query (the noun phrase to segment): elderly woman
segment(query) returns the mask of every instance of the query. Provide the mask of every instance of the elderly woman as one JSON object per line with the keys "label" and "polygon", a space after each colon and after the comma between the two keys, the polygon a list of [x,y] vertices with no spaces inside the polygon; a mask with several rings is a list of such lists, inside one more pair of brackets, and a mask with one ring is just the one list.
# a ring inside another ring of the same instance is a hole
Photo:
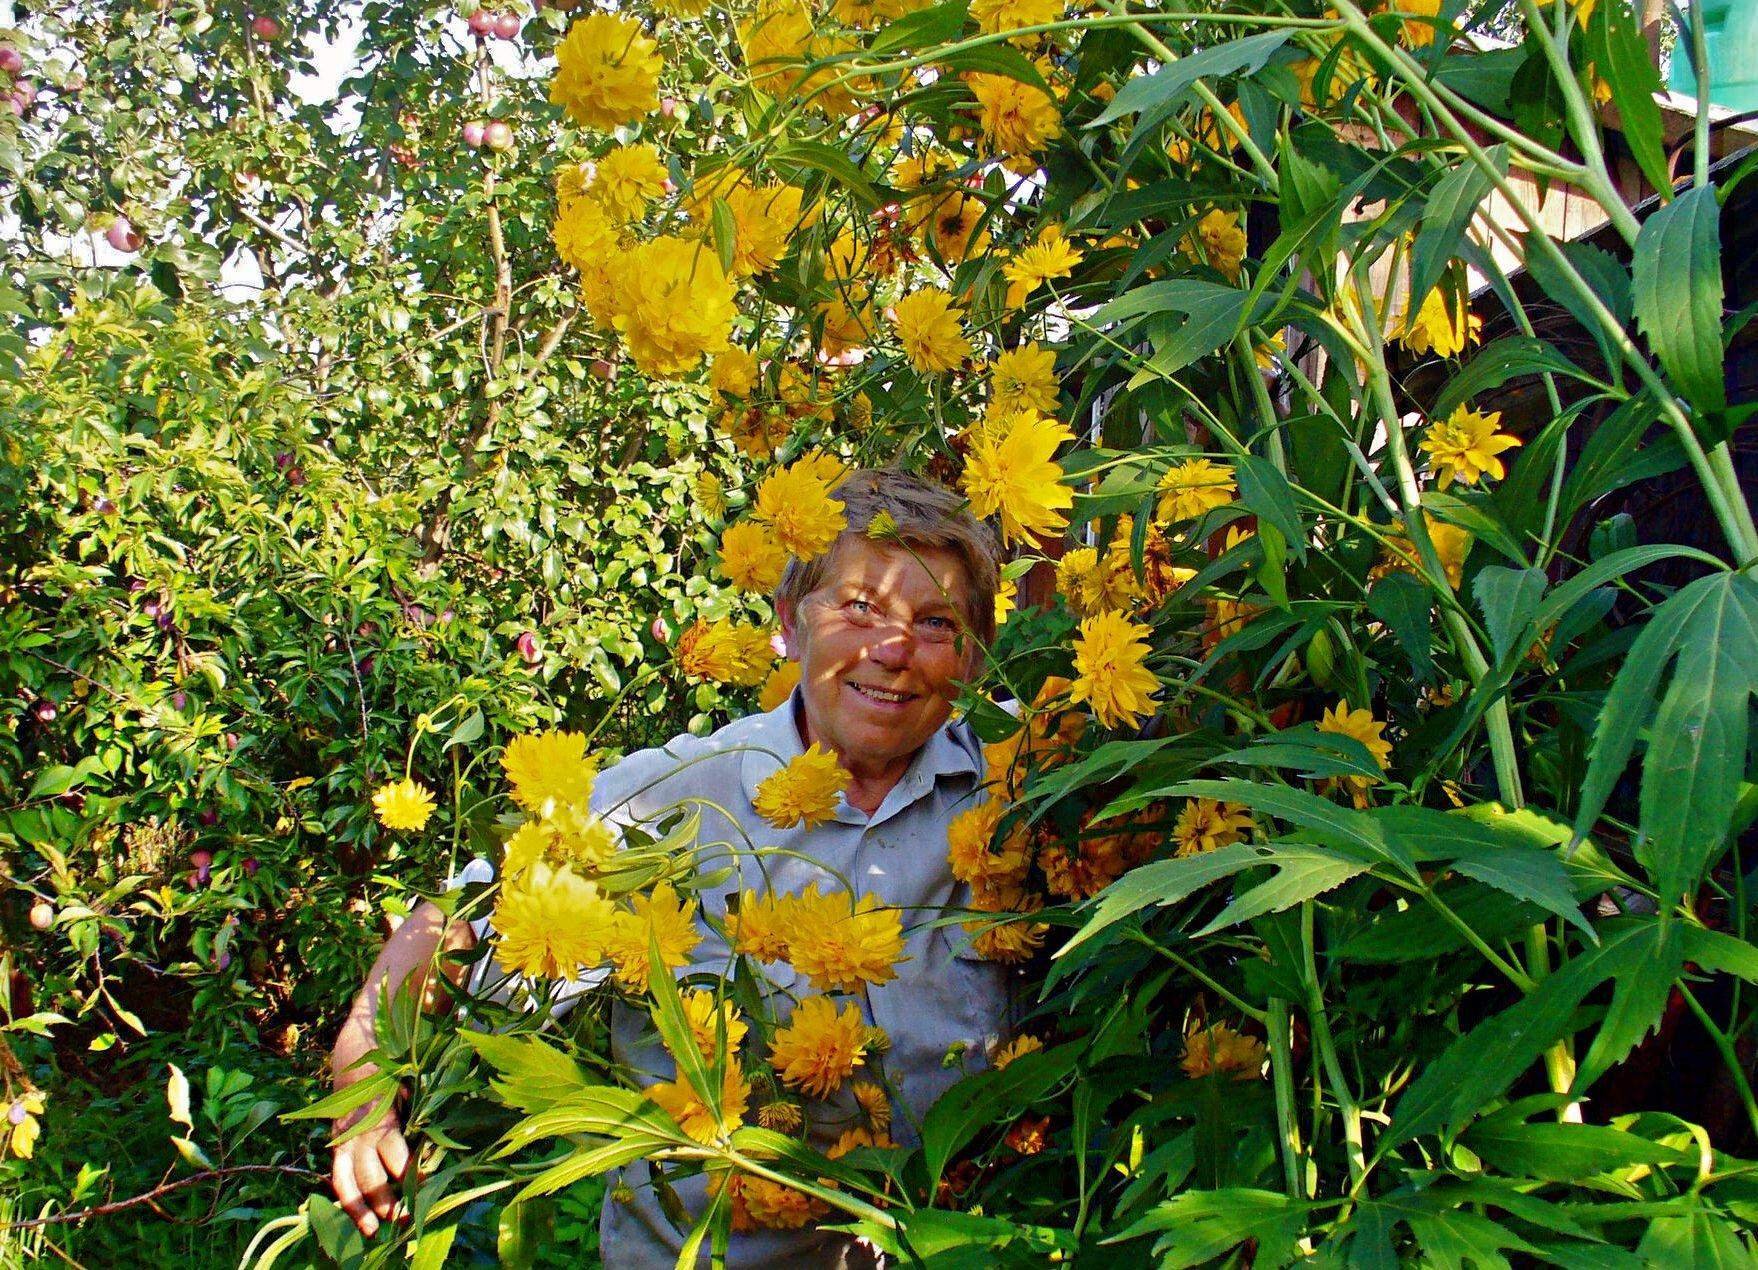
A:
{"label": "elderly woman", "polygon": [[[979,1064],[1005,1024],[1008,996],[1005,970],[973,956],[960,929],[932,924],[958,898],[946,854],[948,823],[976,791],[984,771],[979,743],[966,724],[949,722],[957,682],[972,677],[993,627],[998,574],[994,540],[950,491],[899,471],[857,471],[838,488],[848,526],[829,553],[810,562],[790,561],[775,601],[790,656],[801,664],[800,686],[777,710],[736,721],[705,738],[682,736],[663,747],[639,752],[598,776],[592,809],[613,822],[639,823],[683,803],[701,810],[701,844],[770,847],[761,864],[741,856],[742,884],[783,894],[847,883],[904,913],[906,957],[895,980],[867,991],[870,1020],[889,1036],[885,1066],[902,1100],[893,1135],[907,1143],[923,1112],[961,1073],[949,1053]],[[429,970],[440,947],[467,948],[487,933],[486,921],[446,926],[438,908],[424,903],[386,944],[336,1043],[332,1068],[339,1085],[370,1074],[354,1063],[372,1048],[372,1022],[380,995]],[[851,777],[833,819],[812,829],[773,830],[752,809],[757,784],[813,743],[832,751]],[[332,1183],[343,1206],[368,1235],[394,1211],[391,1183],[406,1170],[410,1154],[393,1111],[368,1132],[336,1149]],[[628,1170],[601,1222],[603,1256],[610,1269],[674,1265],[684,1237],[661,1212],[643,1166]],[[729,1265],[862,1265],[862,1250],[835,1232],[799,1230],[735,1236]],[[670,1075],[642,1014],[618,1007],[611,1018],[617,1059],[663,1080]],[[727,946],[709,933],[693,955],[698,969],[726,965]],[[695,1177],[677,1187],[687,1208],[701,1211],[705,1181]],[[724,918],[727,896],[704,893],[706,914]],[[458,880],[488,880],[487,864],[477,861]],[[783,965],[770,975],[780,988],[790,987],[793,973]],[[876,519],[887,526],[880,537],[867,534]]]}

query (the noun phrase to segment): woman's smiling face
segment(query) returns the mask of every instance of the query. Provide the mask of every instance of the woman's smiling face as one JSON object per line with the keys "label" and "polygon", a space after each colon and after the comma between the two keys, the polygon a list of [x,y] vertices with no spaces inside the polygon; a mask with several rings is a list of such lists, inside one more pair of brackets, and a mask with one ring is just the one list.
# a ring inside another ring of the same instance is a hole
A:
{"label": "woman's smiling face", "polygon": [[849,535],[835,547],[822,584],[794,605],[782,604],[780,616],[790,653],[801,664],[801,689],[809,740],[833,749],[859,782],[896,781],[913,755],[949,718],[958,680],[970,678],[978,653],[968,627],[969,582],[960,559],[951,550],[909,548]]}

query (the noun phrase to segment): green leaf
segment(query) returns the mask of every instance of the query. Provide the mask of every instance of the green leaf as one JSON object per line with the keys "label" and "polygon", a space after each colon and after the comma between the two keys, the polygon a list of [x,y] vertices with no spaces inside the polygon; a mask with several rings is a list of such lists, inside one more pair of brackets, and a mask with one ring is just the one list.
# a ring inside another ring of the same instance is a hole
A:
{"label": "green leaf", "polygon": [[1367,600],[1367,610],[1386,625],[1410,662],[1411,670],[1418,682],[1433,681],[1436,673],[1432,652],[1432,634],[1430,622],[1432,595],[1422,581],[1407,572],[1399,570],[1388,573],[1374,583]]}
{"label": "green leaf", "polygon": [[1713,187],[1700,186],[1689,189],[1648,218],[1640,228],[1634,251],[1632,300],[1636,319],[1674,385],[1701,413],[1716,414],[1726,409],[1721,318],[1723,296],[1719,226],[1720,209]]}
{"label": "green leaf", "polygon": [[1193,856],[1151,862],[1129,871],[1102,892],[1079,932],[1054,954],[1059,959],[1119,921],[1151,905],[1163,906],[1179,902],[1205,887],[1261,862],[1259,851],[1247,843],[1235,843]]}
{"label": "green leaf", "polygon": [[1216,1259],[1249,1240],[1256,1241],[1256,1264],[1279,1265],[1292,1256],[1295,1242],[1304,1230],[1308,1205],[1276,1192],[1242,1188],[1188,1191],[1162,1202],[1122,1230],[1101,1241],[1106,1244],[1119,1243],[1152,1233],[1161,1233],[1154,1245],[1155,1265],[1166,1270],[1200,1265]]}
{"label": "green leaf", "polygon": [[1727,1218],[1704,1207],[1698,1199],[1687,1214],[1659,1216],[1653,1220],[1636,1251],[1649,1266],[1691,1267],[1695,1270],[1749,1270],[1758,1254],[1752,1245],[1749,1232],[1743,1235]]}
{"label": "green leaf", "polygon": [[[1409,295],[1420,302],[1439,282],[1449,261],[1457,254],[1460,242],[1478,207],[1493,188],[1492,177],[1475,162],[1466,162],[1453,167],[1437,182],[1424,210],[1423,222],[1411,250],[1411,277]],[[1507,171],[1506,146],[1495,146],[1487,152],[1496,171],[1505,176]]]}
{"label": "green leaf", "polygon": [[1000,1070],[988,1069],[958,1082],[931,1105],[922,1122],[922,1149],[930,1185],[937,1183],[947,1162],[967,1143],[991,1125],[1016,1115],[1046,1094],[1072,1071],[1085,1049],[1076,1042],[1025,1055]]}
{"label": "green leaf", "polygon": [[1526,336],[1513,336],[1493,341],[1483,346],[1438,393],[1433,409],[1433,418],[1444,419],[1457,408],[1515,378],[1549,372],[1575,379],[1587,379],[1581,368],[1547,342]]}
{"label": "green leaf", "polygon": [[1169,62],[1152,75],[1130,79],[1088,127],[1100,127],[1127,114],[1144,114],[1136,128],[1151,128],[1187,101],[1192,88],[1200,79],[1220,77],[1260,69],[1289,38],[1287,32],[1269,32],[1234,40],[1225,41]]}
{"label": "green leaf", "polygon": [[1585,1056],[1580,1060],[1572,1085],[1577,1090],[1585,1090],[1610,1068],[1623,1061],[1660,1021],[1668,1002],[1674,981],[1682,971],[1684,958],[1677,923],[1661,923],[1654,952],[1616,980],[1610,1005]]}
{"label": "green leaf", "polygon": [[1200,938],[1266,913],[1281,911],[1331,890],[1366,871],[1369,865],[1311,845],[1274,842],[1265,845],[1264,862],[1273,865],[1276,871],[1273,877],[1242,892],[1215,918],[1191,937]]}
{"label": "green leaf", "polygon": [[936,56],[934,66],[946,70],[972,71],[1003,76],[1034,87],[1049,96],[1051,90],[1034,64],[1017,49],[1008,44],[989,44],[948,51]]}
{"label": "green leaf", "polygon": [[485,719],[481,710],[473,710],[452,729],[444,748],[473,743],[482,736],[485,726]]}
{"label": "green leaf", "polygon": [[1511,1175],[1569,1182],[1639,1165],[1672,1164],[1683,1159],[1681,1151],[1616,1128],[1565,1122],[1523,1122],[1495,1116],[1473,1125],[1461,1140],[1490,1166]]}
{"label": "green leaf", "polygon": [[1637,855],[1648,868],[1664,904],[1694,895],[1703,875],[1724,853],[1746,763],[1752,696],[1758,689],[1758,585],[1743,573],[1704,579],[1706,599],[1681,629],[1676,674],[1655,716],[1644,762],[1640,802],[1643,843]]}
{"label": "green leaf", "polygon": [[1396,1104],[1392,1122],[1380,1139],[1375,1153],[1381,1156],[1403,1143],[1424,1134],[1456,1132],[1486,1104],[1522,1077],[1545,1049],[1572,1032],[1576,1010],[1589,993],[1607,980],[1631,973],[1659,947],[1658,923],[1650,921],[1607,924],[1600,944],[1587,949],[1537,984],[1533,991],[1510,1008],[1488,1018],[1457,1039],[1423,1071]]}
{"label": "green leaf", "polygon": [[508,1104],[528,1113],[543,1112],[563,1102],[576,1093],[593,1087],[588,1075],[572,1057],[532,1036],[508,1036],[491,1032],[460,1031],[459,1035],[496,1072],[495,1091]]}
{"label": "green leaf", "polygon": [[732,271],[736,254],[737,240],[737,223],[729,204],[723,199],[718,197],[712,200],[710,207],[710,225],[712,238],[722,269],[728,273]]}
{"label": "green leaf", "polygon": [[1674,179],[1667,163],[1662,113],[1654,95],[1664,91],[1648,43],[1636,26],[1634,10],[1622,4],[1613,4],[1595,12],[1587,25],[1586,40],[1591,60],[1611,92],[1612,104],[1618,113],[1618,135],[1630,149],[1650,186],[1657,191],[1671,191]]}
{"label": "green leaf", "polygon": [[1513,651],[1524,652],[1531,642],[1521,638],[1530,627],[1546,588],[1547,579],[1543,569],[1518,570],[1492,564],[1480,569],[1471,588],[1484,618],[1497,663],[1506,660]]}
{"label": "green leaf", "polygon": [[651,1015],[658,1033],[674,1059],[680,1073],[718,1120],[720,1112],[722,1083],[718,1076],[719,1062],[712,1071],[696,1042],[673,975],[663,962],[657,927],[649,927],[649,990],[654,1000]]}
{"label": "green leaf", "polygon": [[799,184],[800,169],[817,170],[832,178],[870,208],[879,207],[882,201],[878,193],[859,168],[843,151],[820,143],[796,142],[777,147],[771,158],[772,166],[791,183]]}
{"label": "green leaf", "polygon": [[968,0],[951,0],[945,3],[911,13],[887,22],[874,36],[866,51],[876,56],[908,48],[926,49],[951,42],[964,28],[969,16]]}
{"label": "green leaf", "polygon": [[1307,552],[1306,534],[1297,510],[1292,489],[1286,477],[1269,461],[1250,455],[1239,455],[1233,461],[1239,485],[1240,500],[1253,513],[1279,531],[1289,551],[1297,561],[1305,561]]}

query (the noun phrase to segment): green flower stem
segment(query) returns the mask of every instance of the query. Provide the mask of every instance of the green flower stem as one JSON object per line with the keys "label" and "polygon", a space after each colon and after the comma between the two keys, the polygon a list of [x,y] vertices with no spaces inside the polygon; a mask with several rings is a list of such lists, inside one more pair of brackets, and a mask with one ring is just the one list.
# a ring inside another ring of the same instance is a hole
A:
{"label": "green flower stem", "polygon": [[1236,1010],[1262,1025],[1267,1023],[1267,1014],[1245,1001],[1191,962],[1154,940],[1143,932],[1135,932],[1129,938],[1170,961],[1226,1001]]}
{"label": "green flower stem", "polygon": [[1689,987],[1681,980],[1678,987],[1686,1003],[1711,1038],[1722,1058],[1726,1069],[1731,1075],[1752,1129],[1758,1134],[1758,1103],[1746,1074],[1744,1066],[1727,1032],[1717,1025]]}
{"label": "green flower stem", "polygon": [[1288,1001],[1279,997],[1270,997],[1267,1024],[1271,1064],[1270,1072],[1275,1096],[1279,1153],[1282,1161],[1285,1193],[1297,1202],[1307,1198],[1302,1176],[1302,1155],[1298,1120],[1296,1114],[1292,1064],[1291,1021]]}
{"label": "green flower stem", "polygon": [[1694,114],[1693,137],[1694,162],[1693,167],[1693,184],[1700,188],[1709,184],[1710,153],[1709,136],[1709,110],[1711,90],[1706,38],[1704,7],[1703,3],[1691,3],[1689,12],[1690,28],[1691,58],[1695,77],[1697,108]]}
{"label": "green flower stem", "polygon": [[1533,978],[1494,950],[1481,936],[1435,893],[1432,887],[1425,885],[1415,890],[1432,908],[1488,961],[1524,993],[1529,993],[1536,984]]}
{"label": "green flower stem", "polygon": [[1342,1071],[1324,1007],[1323,995],[1317,974],[1314,941],[1314,903],[1309,900],[1301,903],[1301,933],[1306,983],[1308,994],[1307,1009],[1314,1048],[1333,1088],[1332,1096],[1338,1107],[1342,1122],[1352,1194],[1357,1192],[1365,1180],[1366,1168],[1361,1112]]}
{"label": "green flower stem", "polygon": [[1606,212],[1614,225],[1630,246],[1634,246],[1640,225],[1610,178],[1600,137],[1599,123],[1568,61],[1567,49],[1547,27],[1535,0],[1517,0],[1528,29],[1528,39],[1539,43],[1563,96],[1565,109],[1575,141],[1583,156],[1582,183]]}

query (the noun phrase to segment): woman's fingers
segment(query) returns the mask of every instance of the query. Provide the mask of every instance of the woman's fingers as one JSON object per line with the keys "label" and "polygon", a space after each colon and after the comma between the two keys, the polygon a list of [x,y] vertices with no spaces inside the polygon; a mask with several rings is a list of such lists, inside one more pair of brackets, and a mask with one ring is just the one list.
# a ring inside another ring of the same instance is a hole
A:
{"label": "woman's fingers", "polygon": [[377,1153],[390,1179],[398,1181],[402,1180],[407,1170],[410,1158],[410,1152],[406,1141],[402,1134],[393,1128],[379,1135],[377,1146]]}
{"label": "woman's fingers", "polygon": [[355,1154],[354,1171],[362,1196],[373,1212],[382,1221],[389,1220],[397,1198],[389,1186],[387,1174],[376,1150],[370,1145]]}
{"label": "woman's fingers", "polygon": [[332,1186],[341,1207],[353,1221],[364,1236],[370,1238],[375,1234],[379,1224],[378,1218],[370,1211],[361,1191],[355,1175],[352,1147],[352,1143],[336,1150],[332,1174]]}

